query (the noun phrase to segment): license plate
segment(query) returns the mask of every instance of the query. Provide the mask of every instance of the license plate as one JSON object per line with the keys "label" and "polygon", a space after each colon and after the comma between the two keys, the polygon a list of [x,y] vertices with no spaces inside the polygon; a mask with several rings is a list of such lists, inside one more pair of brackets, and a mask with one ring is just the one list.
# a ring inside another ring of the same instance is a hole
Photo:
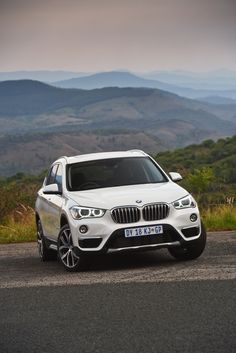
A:
{"label": "license plate", "polygon": [[154,225],[156,226],[144,227],[134,228],[126,229],[124,230],[125,236],[126,238],[130,237],[147,236],[151,235],[156,234],[156,235],[164,233],[163,232],[163,226],[161,225]]}

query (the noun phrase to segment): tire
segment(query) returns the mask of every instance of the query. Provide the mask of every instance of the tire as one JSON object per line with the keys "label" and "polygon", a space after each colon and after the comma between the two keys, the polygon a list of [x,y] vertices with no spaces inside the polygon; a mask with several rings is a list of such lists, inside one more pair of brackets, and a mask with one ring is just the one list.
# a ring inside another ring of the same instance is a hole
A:
{"label": "tire", "polygon": [[184,244],[185,245],[181,247],[169,248],[168,250],[171,255],[178,260],[183,261],[193,260],[199,257],[203,252],[205,248],[206,242],[206,237],[207,237],[205,229],[203,224],[201,222],[201,234],[199,238],[188,243]]}
{"label": "tire", "polygon": [[56,251],[49,249],[46,243],[41,222],[39,219],[37,222],[37,237],[38,249],[40,258],[42,262],[56,260],[57,256],[57,255]]}
{"label": "tire", "polygon": [[87,258],[84,256],[79,255],[75,252],[74,247],[71,231],[69,225],[64,225],[61,229],[58,238],[58,257],[60,261],[66,270],[70,272],[82,271],[86,269],[88,265]]}

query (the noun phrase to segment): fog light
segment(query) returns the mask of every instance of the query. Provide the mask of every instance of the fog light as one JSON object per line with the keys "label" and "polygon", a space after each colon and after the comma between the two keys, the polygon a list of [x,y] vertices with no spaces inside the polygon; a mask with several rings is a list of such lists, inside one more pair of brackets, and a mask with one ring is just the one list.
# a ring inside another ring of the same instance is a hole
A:
{"label": "fog light", "polygon": [[79,229],[80,233],[84,234],[87,233],[88,229],[89,228],[85,225],[81,225]]}
{"label": "fog light", "polygon": [[197,214],[194,213],[190,215],[190,220],[191,222],[195,222],[198,218]]}

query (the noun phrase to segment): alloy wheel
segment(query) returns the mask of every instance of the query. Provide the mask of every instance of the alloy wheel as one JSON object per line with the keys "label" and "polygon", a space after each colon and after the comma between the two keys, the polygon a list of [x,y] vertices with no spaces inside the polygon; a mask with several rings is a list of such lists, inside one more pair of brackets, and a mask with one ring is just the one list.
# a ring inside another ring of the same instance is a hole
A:
{"label": "alloy wheel", "polygon": [[80,259],[76,254],[74,250],[73,240],[72,239],[72,235],[69,227],[65,227],[61,232],[59,236],[58,243],[58,252],[60,259],[65,267],[69,269],[71,269],[76,268],[80,260]]}

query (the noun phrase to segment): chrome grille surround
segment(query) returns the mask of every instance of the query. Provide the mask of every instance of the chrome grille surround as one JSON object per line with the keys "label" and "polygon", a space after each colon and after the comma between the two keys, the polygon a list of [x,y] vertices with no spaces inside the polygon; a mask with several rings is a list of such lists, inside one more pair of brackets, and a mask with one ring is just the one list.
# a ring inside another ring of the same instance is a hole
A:
{"label": "chrome grille surround", "polygon": [[132,223],[140,221],[141,213],[139,208],[130,206],[131,207],[118,207],[114,209],[111,211],[112,219],[113,219],[115,223]]}
{"label": "chrome grille surround", "polygon": [[169,214],[169,205],[164,203],[157,203],[155,204],[151,204],[144,206],[143,210],[142,211],[143,219],[146,221],[150,221],[161,220],[167,218]]}
{"label": "chrome grille surround", "polygon": [[141,219],[141,214],[144,221],[152,221],[161,220],[167,218],[169,214],[169,205],[165,203],[157,203],[153,204],[148,204],[141,208],[133,206],[117,207],[112,210],[111,213],[112,218],[115,223],[123,224],[128,223],[132,223],[139,222]]}

